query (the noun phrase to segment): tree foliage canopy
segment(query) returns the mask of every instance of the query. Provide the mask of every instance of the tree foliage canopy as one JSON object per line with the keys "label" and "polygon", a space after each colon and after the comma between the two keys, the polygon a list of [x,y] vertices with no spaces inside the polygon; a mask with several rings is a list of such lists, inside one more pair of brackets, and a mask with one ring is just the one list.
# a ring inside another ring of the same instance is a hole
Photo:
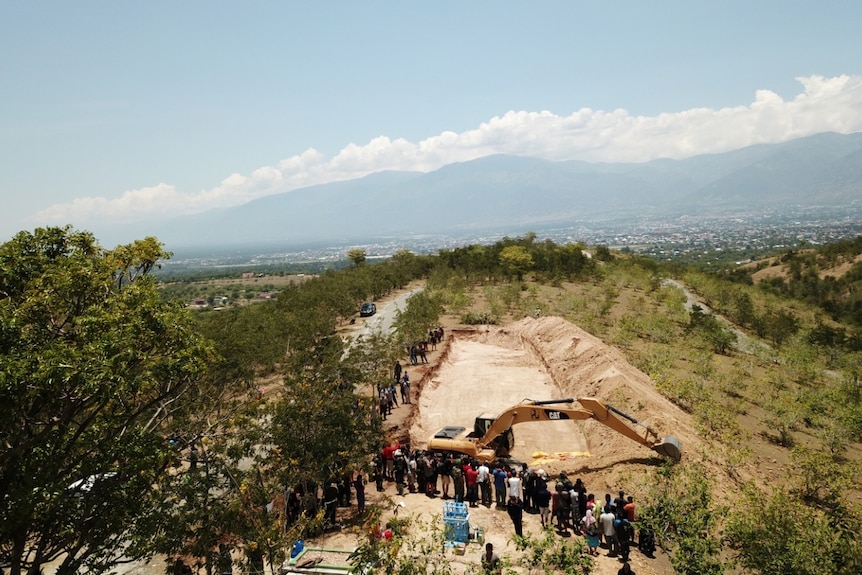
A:
{"label": "tree foliage canopy", "polygon": [[108,251],[100,247],[91,234],[60,227],[20,233],[0,248],[0,438],[5,447],[0,456],[0,497],[5,502],[0,511],[0,559],[14,574],[37,570],[45,563],[63,556],[58,572],[104,571],[122,554],[136,523],[149,512],[153,486],[169,467],[172,416],[190,385],[207,365],[211,349],[194,333],[193,324],[183,311],[160,301],[149,272],[167,254],[152,237]]}

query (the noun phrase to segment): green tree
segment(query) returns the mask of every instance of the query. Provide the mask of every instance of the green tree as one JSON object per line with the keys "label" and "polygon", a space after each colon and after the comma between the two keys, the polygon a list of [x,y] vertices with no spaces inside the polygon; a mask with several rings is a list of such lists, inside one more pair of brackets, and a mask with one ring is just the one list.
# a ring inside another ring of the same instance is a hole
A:
{"label": "green tree", "polygon": [[861,524],[858,509],[846,508],[842,501],[835,501],[836,507],[830,510],[820,508],[780,490],[770,493],[764,493],[750,487],[737,508],[757,510],[751,513],[735,513],[730,515],[725,537],[731,548],[735,551],[737,562],[747,571],[764,574],[783,573],[806,575],[856,575],[862,566],[862,544],[858,536]]}
{"label": "green tree", "polygon": [[439,295],[429,295],[423,291],[412,295],[407,301],[407,308],[403,311],[399,310],[396,315],[394,326],[401,344],[407,345],[426,340],[429,329],[438,325],[440,316],[444,310]]}
{"label": "green tree", "polygon": [[0,456],[0,562],[14,575],[39,572],[44,564],[60,559],[57,574],[107,571],[122,558],[145,556],[147,549],[134,543],[148,539],[143,529],[156,526],[151,513],[160,499],[157,487],[175,458],[178,443],[167,440],[176,432],[174,414],[184,406],[184,396],[205,368],[212,352],[193,331],[193,323],[181,308],[161,301],[150,272],[167,254],[153,237],[111,250],[102,249],[91,234],[66,227],[22,232],[0,247],[0,440],[5,447]]}
{"label": "green tree", "polygon": [[360,248],[355,248],[348,250],[347,254],[348,258],[354,265],[358,266],[366,262],[367,255],[365,250]]}
{"label": "green tree", "polygon": [[[711,494],[712,486],[704,469],[695,465],[667,465],[659,470],[648,499],[650,503],[642,508],[639,521],[642,529],[647,528],[653,531],[662,547],[671,548],[671,562],[676,572],[683,575],[719,575],[725,571],[719,557],[721,542],[714,534],[717,519],[723,511],[714,507]],[[745,515],[757,517],[754,513]]]}
{"label": "green tree", "polygon": [[611,261],[614,259],[612,254],[608,246],[604,245],[597,245],[595,249],[595,256],[597,260],[606,262]]}
{"label": "green tree", "polygon": [[262,459],[261,465],[270,470],[277,481],[273,485],[302,485],[307,491],[327,480],[338,478],[343,469],[362,465],[368,455],[377,449],[380,436],[379,422],[372,415],[372,398],[353,392],[353,383],[337,377],[336,373],[323,371],[315,376],[290,376],[286,378],[283,396],[275,408],[265,444],[271,446]]}
{"label": "green tree", "polygon": [[499,255],[499,260],[500,264],[508,275],[516,277],[518,281],[522,281],[525,273],[532,269],[534,263],[532,256],[526,248],[520,245],[512,245],[503,248]]}
{"label": "green tree", "polygon": [[689,317],[689,324],[687,330],[698,332],[705,342],[712,348],[715,353],[724,354],[737,342],[737,338],[736,334],[713,315],[705,312],[699,305],[693,305]]}

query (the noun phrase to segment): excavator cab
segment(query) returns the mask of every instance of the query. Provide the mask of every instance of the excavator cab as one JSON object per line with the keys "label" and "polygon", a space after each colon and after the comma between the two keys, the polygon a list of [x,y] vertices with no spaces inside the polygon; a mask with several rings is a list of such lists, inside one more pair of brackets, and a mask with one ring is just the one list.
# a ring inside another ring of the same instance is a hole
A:
{"label": "excavator cab", "polygon": [[[487,447],[494,450],[496,456],[508,456],[510,452],[514,447],[515,442],[512,428],[510,427],[488,443]],[[486,413],[479,416],[475,419],[473,433],[468,436],[477,439],[484,437],[491,426],[496,421],[498,416],[495,414]]]}

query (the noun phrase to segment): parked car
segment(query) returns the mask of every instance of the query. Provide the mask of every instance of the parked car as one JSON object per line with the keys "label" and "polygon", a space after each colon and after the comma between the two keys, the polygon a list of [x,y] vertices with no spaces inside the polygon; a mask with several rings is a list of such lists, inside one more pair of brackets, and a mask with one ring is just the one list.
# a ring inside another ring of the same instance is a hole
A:
{"label": "parked car", "polygon": [[367,303],[363,303],[360,309],[360,317],[364,317],[373,316],[376,312],[376,304],[369,302],[365,302]]}

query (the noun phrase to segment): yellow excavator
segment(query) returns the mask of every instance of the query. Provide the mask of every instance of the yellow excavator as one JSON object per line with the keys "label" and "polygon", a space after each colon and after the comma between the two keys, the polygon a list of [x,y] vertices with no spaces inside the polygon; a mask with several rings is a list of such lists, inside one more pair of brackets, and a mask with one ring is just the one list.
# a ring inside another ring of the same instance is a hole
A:
{"label": "yellow excavator", "polygon": [[[508,456],[515,443],[512,428],[515,424],[534,421],[582,420],[593,419],[661,455],[678,462],[682,458],[678,439],[672,436],[661,438],[652,428],[639,422],[634,418],[594,398],[562,399],[538,401],[526,400],[496,416],[484,414],[476,418],[473,431],[468,433],[465,427],[447,426],[436,433],[429,443],[429,450],[461,453],[485,462]],[[577,402],[580,407],[556,407],[560,404],[572,404]],[[631,424],[641,427],[644,431],[638,431]]]}

